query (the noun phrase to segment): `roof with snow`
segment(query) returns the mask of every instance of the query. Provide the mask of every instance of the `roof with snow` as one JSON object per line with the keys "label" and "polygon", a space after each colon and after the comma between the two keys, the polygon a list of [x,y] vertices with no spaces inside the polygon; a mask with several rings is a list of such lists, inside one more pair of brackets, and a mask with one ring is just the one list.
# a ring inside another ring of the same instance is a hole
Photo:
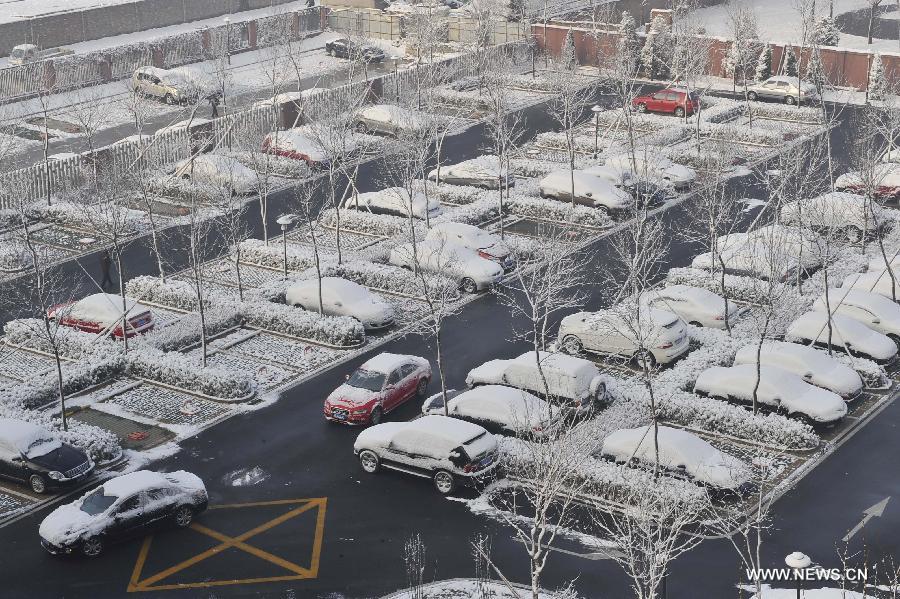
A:
{"label": "roof with snow", "polygon": [[103,484],[104,494],[111,496],[124,497],[149,488],[171,486],[172,483],[161,473],[144,470],[139,470],[111,479]]}
{"label": "roof with snow", "polygon": [[401,365],[408,362],[413,361],[417,362],[423,359],[416,356],[389,353],[385,352],[377,355],[365,362],[361,367],[362,369],[388,374]]}
{"label": "roof with snow", "polygon": [[6,418],[0,418],[0,440],[10,444],[21,452],[25,452],[35,441],[42,439],[52,438],[52,434],[43,428],[32,423],[14,419]]}

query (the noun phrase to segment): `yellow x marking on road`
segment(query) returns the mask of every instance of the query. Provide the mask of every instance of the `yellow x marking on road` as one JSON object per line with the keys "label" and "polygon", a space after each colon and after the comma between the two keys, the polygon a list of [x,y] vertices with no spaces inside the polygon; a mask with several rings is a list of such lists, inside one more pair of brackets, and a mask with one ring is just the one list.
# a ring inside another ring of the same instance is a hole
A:
{"label": "yellow x marking on road", "polygon": [[[209,510],[235,509],[268,506],[299,504],[297,507],[236,537],[229,536],[197,523],[192,523],[190,529],[217,540],[220,544],[157,573],[142,579],[143,570],[153,540],[152,536],[146,538],[140,550],[128,587],[128,592],[151,591],[284,581],[317,578],[324,528],[327,498],[316,498],[268,501],[211,506]],[[224,580],[209,580],[193,583],[167,584],[155,584],[229,549],[235,548],[289,571],[289,575],[267,577]],[[312,509],[317,509],[316,521],[310,565],[306,568],[251,545],[246,542],[255,536],[280,525]]]}

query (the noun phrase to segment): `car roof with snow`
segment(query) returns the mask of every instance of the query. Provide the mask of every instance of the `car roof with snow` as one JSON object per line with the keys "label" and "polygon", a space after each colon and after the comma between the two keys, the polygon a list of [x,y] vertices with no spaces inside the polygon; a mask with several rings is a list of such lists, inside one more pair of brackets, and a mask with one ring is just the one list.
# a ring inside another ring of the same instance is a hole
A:
{"label": "car roof with snow", "polygon": [[[835,363],[834,359],[816,348],[801,344],[784,341],[766,341],[761,348],[761,353],[770,353],[795,357],[811,365],[826,369],[832,368]],[[744,357],[746,362],[756,362],[757,344],[750,344],[742,347],[737,351],[736,356]]]}
{"label": "car roof with snow", "polygon": [[487,154],[481,156],[443,167],[442,168],[442,174],[446,171],[457,175],[474,174],[480,176],[488,175],[495,176],[506,172],[506,168],[501,163],[497,155]]}
{"label": "car roof with snow", "polygon": [[385,374],[389,374],[399,366],[408,362],[415,362],[420,363],[424,361],[422,357],[384,352],[371,358],[363,364],[360,368],[369,371],[377,372]]}
{"label": "car roof with snow", "polygon": [[689,299],[700,304],[707,304],[712,301],[723,302],[723,298],[708,289],[680,284],[671,285],[659,290],[658,293],[663,295],[670,294],[676,297]]}
{"label": "car roof with snow", "polygon": [[[322,277],[321,280],[323,290],[328,290],[340,294],[342,298],[349,299],[362,299],[368,297],[372,293],[365,287],[352,281],[338,277]],[[319,280],[315,278],[311,278],[294,282],[287,289],[318,289],[318,284]]]}
{"label": "car roof with snow", "polygon": [[598,175],[578,170],[572,171],[562,169],[558,169],[549,173],[539,181],[541,185],[558,185],[566,189],[570,186],[573,178],[577,184],[578,183],[607,191],[610,193],[625,193],[616,189],[614,185],[607,180]]}
{"label": "car roof with snow", "polygon": [[492,234],[474,225],[459,222],[445,221],[445,222],[434,224],[429,231],[429,235],[433,232],[440,232],[451,233],[473,238],[486,237],[484,236],[493,237]]}
{"label": "car roof with snow", "polygon": [[[789,327],[789,332],[800,333],[805,337],[810,339],[820,337],[823,333],[827,334],[828,314],[822,311],[815,310],[804,313],[794,320]],[[841,313],[834,313],[831,317],[831,322],[845,340],[861,339],[880,334],[860,322]]]}
{"label": "car roof with snow", "polygon": [[49,431],[37,425],[25,421],[7,418],[0,418],[0,440],[11,445],[24,454],[37,440],[55,438]]}
{"label": "car roof with snow", "polygon": [[114,478],[107,481],[102,485],[105,495],[124,497],[131,495],[142,490],[154,487],[164,487],[171,486],[172,482],[161,473],[144,470],[139,470],[134,472],[128,473]]}
{"label": "car roof with snow", "polygon": [[760,385],[802,395],[807,390],[808,386],[798,375],[775,366],[765,365],[758,366],[754,364],[741,364],[733,366],[713,366],[703,371],[698,378],[698,384],[702,378],[704,383],[737,384],[749,381],[756,381],[759,374]]}
{"label": "car roof with snow", "polygon": [[[667,454],[676,453],[679,458],[692,460],[696,463],[704,460],[713,452],[717,451],[710,444],[694,434],[684,430],[665,426],[658,426],[659,449]],[[633,453],[639,448],[644,452],[648,451],[653,452],[654,437],[652,425],[628,429],[621,429],[611,432],[603,441],[603,453],[613,453],[617,455],[621,455]]]}
{"label": "car roof with snow", "polygon": [[[596,365],[588,360],[561,353],[540,352],[539,356],[542,368],[551,368],[577,378],[586,377],[588,381],[599,373]],[[535,367],[535,359],[534,352],[527,352],[511,360],[517,364],[530,367]]]}
{"label": "car roof with snow", "polygon": [[360,113],[370,118],[376,118],[384,120],[403,119],[415,118],[418,116],[403,107],[392,104],[377,104],[366,106],[360,109]]}
{"label": "car roof with snow", "polygon": [[463,407],[468,407],[474,404],[482,405],[489,404],[494,410],[520,413],[524,407],[525,415],[533,411],[545,410],[547,405],[543,400],[526,391],[512,387],[500,385],[482,385],[463,392],[449,400],[448,405],[452,410],[454,406]]}
{"label": "car roof with snow", "polygon": [[[91,319],[107,323],[117,320],[122,317],[122,299],[120,295],[105,293],[97,293],[78,300],[64,310],[68,316],[76,318]],[[125,305],[129,315],[134,316],[149,309],[126,296]]]}

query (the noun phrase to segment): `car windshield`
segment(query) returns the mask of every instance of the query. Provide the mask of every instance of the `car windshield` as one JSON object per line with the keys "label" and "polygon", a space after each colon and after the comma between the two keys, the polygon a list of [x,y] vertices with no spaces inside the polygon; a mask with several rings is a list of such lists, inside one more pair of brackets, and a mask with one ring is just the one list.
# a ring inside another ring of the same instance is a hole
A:
{"label": "car windshield", "polygon": [[25,456],[30,459],[45,455],[61,447],[61,442],[58,440],[51,437],[41,437],[33,440],[23,452]]}
{"label": "car windshield", "polygon": [[357,369],[351,376],[346,383],[350,386],[373,391],[381,391],[384,383],[385,377],[384,373],[373,372],[361,369]]}
{"label": "car windshield", "polygon": [[90,515],[96,515],[102,513],[108,509],[118,498],[117,496],[105,495],[103,487],[101,487],[83,499],[80,510]]}

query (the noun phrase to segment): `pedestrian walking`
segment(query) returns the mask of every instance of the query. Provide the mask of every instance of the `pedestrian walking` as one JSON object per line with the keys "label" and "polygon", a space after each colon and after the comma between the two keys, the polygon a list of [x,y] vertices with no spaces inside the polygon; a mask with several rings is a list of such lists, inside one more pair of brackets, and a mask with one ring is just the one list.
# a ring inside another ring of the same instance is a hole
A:
{"label": "pedestrian walking", "polygon": [[104,250],[100,258],[101,276],[102,274],[100,285],[103,291],[107,291],[108,288],[112,286],[111,271],[111,266],[112,260],[108,250]]}
{"label": "pedestrian walking", "polygon": [[218,107],[219,103],[219,94],[212,94],[209,98],[211,109],[211,118],[215,118],[219,117]]}
{"label": "pedestrian walking", "polygon": [[307,0],[306,6],[311,8],[315,6],[315,0]]}

